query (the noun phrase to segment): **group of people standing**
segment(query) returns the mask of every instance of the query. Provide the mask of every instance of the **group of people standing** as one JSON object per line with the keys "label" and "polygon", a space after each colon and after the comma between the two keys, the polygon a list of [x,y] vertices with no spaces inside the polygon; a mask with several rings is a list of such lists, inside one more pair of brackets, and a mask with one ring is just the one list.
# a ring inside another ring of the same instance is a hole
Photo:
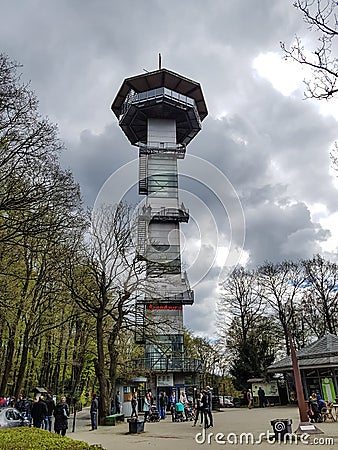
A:
{"label": "group of people standing", "polygon": [[[151,389],[148,389],[144,396],[143,400],[142,411],[144,415],[144,421],[148,420],[150,414],[158,403],[159,415],[162,420],[166,419],[166,415],[168,408],[174,406],[179,402],[186,408],[192,409],[188,402],[185,392],[181,390],[179,399],[177,401],[175,389],[171,393],[169,397],[165,390],[161,391],[157,402],[152,393]],[[195,416],[193,414],[194,422],[193,426],[195,426],[199,418],[200,420],[200,424],[205,426],[205,428],[213,427],[212,402],[212,390],[209,385],[200,392],[196,391],[194,408]],[[97,430],[98,408],[98,399],[96,394],[92,394],[92,400],[90,409],[91,425],[91,430]],[[131,418],[138,418],[138,400],[137,391],[133,392],[130,400],[131,404]],[[114,413],[118,414],[121,410],[121,404],[120,391],[117,391],[111,403],[112,414]]]}
{"label": "group of people standing", "polygon": [[326,410],[328,405],[327,404],[322,398],[320,394],[318,393],[311,393],[313,394],[309,397],[308,404],[308,414],[310,422],[315,422],[319,423],[322,422],[322,412],[325,407],[325,411]]}
{"label": "group of people standing", "polygon": [[195,417],[194,422],[192,426],[196,426],[198,420],[200,417],[200,426],[203,426],[204,421],[204,427],[207,428],[213,427],[212,403],[212,391],[210,386],[205,386],[207,387],[200,392],[196,391],[195,404]]}
{"label": "group of people standing", "polygon": [[[257,392],[259,402],[259,406],[260,408],[268,406],[267,405],[267,400],[264,389],[261,387],[260,386]],[[246,401],[248,409],[252,409],[254,405],[254,402],[253,393],[251,389],[248,389],[245,394],[246,398]]]}
{"label": "group of people standing", "polygon": [[17,409],[22,415],[26,417],[30,424],[35,428],[42,428],[48,431],[52,432],[53,416],[54,418],[54,432],[65,436],[68,427],[69,411],[69,407],[66,401],[66,397],[61,397],[60,402],[56,403],[50,393],[47,394],[46,398],[42,395],[35,399],[27,399],[21,392],[17,399],[12,400],[11,405]]}

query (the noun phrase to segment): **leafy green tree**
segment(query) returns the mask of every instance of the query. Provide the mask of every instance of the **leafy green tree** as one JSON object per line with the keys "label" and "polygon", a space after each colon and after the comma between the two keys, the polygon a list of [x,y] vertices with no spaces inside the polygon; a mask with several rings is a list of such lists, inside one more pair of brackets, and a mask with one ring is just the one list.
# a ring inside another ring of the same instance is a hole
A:
{"label": "leafy green tree", "polygon": [[[40,116],[36,97],[27,84],[22,84],[18,68],[18,64],[9,60],[6,55],[0,54],[0,257],[0,314],[5,318],[1,330],[1,347],[4,357],[0,373],[0,392],[16,394],[23,385],[29,390],[38,379],[48,379],[36,373],[41,370],[41,355],[51,355],[52,331],[68,320],[73,313],[70,296],[61,286],[60,274],[55,263],[56,258],[60,264],[62,258],[61,247],[73,248],[77,236],[83,225],[83,217],[79,187],[74,181],[71,173],[62,169],[59,163],[59,153],[64,148],[58,137],[56,126]],[[66,309],[63,302],[67,302]]]}
{"label": "leafy green tree", "polygon": [[227,344],[231,356],[230,365],[230,373],[234,378],[233,384],[239,391],[249,386],[247,380],[254,377],[268,377],[267,370],[268,366],[274,362],[276,354],[281,347],[281,331],[272,318],[264,317],[260,317],[253,325],[248,332],[245,340],[241,339],[239,319],[234,319],[228,333]]}

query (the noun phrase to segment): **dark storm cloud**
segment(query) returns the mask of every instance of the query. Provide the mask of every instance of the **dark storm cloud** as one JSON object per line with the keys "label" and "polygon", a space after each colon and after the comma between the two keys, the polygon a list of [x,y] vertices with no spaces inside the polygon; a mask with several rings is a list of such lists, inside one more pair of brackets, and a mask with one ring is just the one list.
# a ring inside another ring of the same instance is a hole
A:
{"label": "dark storm cloud", "polygon": [[277,262],[283,259],[288,259],[297,260],[303,257],[308,258],[320,250],[319,243],[329,237],[329,233],[321,228],[321,226],[312,222],[308,208],[304,203],[291,204],[287,206],[282,207],[273,203],[265,201],[253,208],[249,205],[245,208],[247,229],[246,238],[246,248],[250,249],[251,259],[250,263],[253,266],[261,264],[265,261]]}
{"label": "dark storm cloud", "polygon": [[[305,26],[290,0],[252,0],[245,2],[234,0],[193,0],[164,2],[159,0],[132,0],[70,1],[14,0],[3,5],[0,33],[2,51],[23,64],[23,80],[31,80],[40,102],[42,112],[59,125],[61,138],[66,142],[67,150],[62,157],[63,166],[71,168],[81,185],[85,203],[92,206],[101,187],[113,172],[138,156],[137,149],[132,147],[117,125],[117,120],[110,110],[110,106],[124,78],[157,68],[158,51],[162,53],[163,66],[201,83],[210,115],[203,123],[203,129],[186,149],[188,153],[205,159],[219,169],[232,184],[242,203],[246,220],[246,239],[244,248],[250,256],[249,264],[254,265],[268,259],[274,261],[289,258],[307,257],[320,250],[320,245],[328,239],[329,233],[313,217],[311,209],[314,204],[324,204],[330,213],[338,212],[337,191],[329,174],[329,148],[337,137],[337,122],[332,118],[320,116],[317,104],[302,100],[302,87],[291,96],[285,97],[275,90],[269,82],[260,78],[253,68],[253,60],[261,53],[280,52],[280,40],[290,44],[296,33],[304,33]],[[210,332],[214,311],[220,267],[205,267],[213,258],[216,250],[214,236],[209,236],[214,221],[223,247],[231,238],[230,218],[226,218],[219,199],[226,188],[222,181],[215,192],[208,191],[208,182],[196,180],[188,186],[182,182],[182,188],[191,189],[196,197],[208,207],[210,214],[199,214],[199,203],[186,199],[191,216],[198,224],[182,225],[182,232],[187,234],[189,246],[184,250],[192,281],[208,271],[208,275],[195,287],[196,305],[186,309],[186,324],[198,332]],[[190,265],[194,250],[191,240],[203,230],[200,258]]]}
{"label": "dark storm cloud", "polygon": [[111,174],[131,160],[138,156],[137,149],[129,145],[126,141],[123,134],[117,126],[112,125],[106,127],[103,133],[97,135],[88,130],[83,131],[80,135],[79,141],[73,142],[72,141],[66,142],[67,148],[67,152],[63,155],[62,160],[63,164],[69,166],[72,170],[76,179],[81,185],[85,203],[89,206],[93,206],[96,198],[105,181],[109,178]]}
{"label": "dark storm cloud", "polygon": [[[276,164],[280,173],[280,178],[286,180],[289,186],[289,194],[310,202],[319,202],[326,203],[331,210],[336,210],[338,205],[333,184],[333,179],[328,175],[330,166],[329,152],[333,142],[337,138],[336,121],[332,118],[325,118],[319,115],[315,104],[303,101],[297,96],[289,98],[281,96],[274,92],[271,87],[265,85],[266,98],[262,101],[253,102],[253,108],[249,110],[248,120],[254,122],[257,132],[261,137],[267,151],[267,157]],[[263,90],[258,87],[257,92],[263,95]]]}

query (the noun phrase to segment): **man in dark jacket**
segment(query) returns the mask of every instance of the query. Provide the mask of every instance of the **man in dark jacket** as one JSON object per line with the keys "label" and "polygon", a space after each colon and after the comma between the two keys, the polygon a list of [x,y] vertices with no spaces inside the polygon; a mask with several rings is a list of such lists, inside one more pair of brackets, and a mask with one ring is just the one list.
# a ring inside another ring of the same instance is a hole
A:
{"label": "man in dark jacket", "polygon": [[66,397],[62,396],[60,402],[55,406],[54,413],[55,420],[54,424],[54,428],[55,432],[64,436],[66,435],[66,432],[68,428],[69,411],[69,407],[66,401]]}
{"label": "man in dark jacket", "polygon": [[160,413],[161,418],[163,421],[166,417],[166,413],[168,402],[168,398],[165,391],[164,390],[161,394],[160,399],[159,397]]}
{"label": "man in dark jacket", "polygon": [[266,403],[265,391],[261,388],[263,387],[259,387],[258,391],[259,403],[259,407],[265,407]]}
{"label": "man in dark jacket", "polygon": [[91,431],[96,430],[97,428],[97,424],[98,406],[98,400],[96,395],[95,392],[92,396],[92,401],[90,409],[91,423],[91,427],[92,425]]}
{"label": "man in dark jacket", "polygon": [[206,389],[205,388],[202,392],[201,401],[201,409],[203,412],[204,420],[204,424],[205,428],[209,428],[209,397]]}
{"label": "man in dark jacket", "polygon": [[41,428],[44,421],[48,414],[47,406],[44,400],[43,396],[40,396],[39,400],[33,403],[31,414],[33,421],[33,426],[36,428]]}
{"label": "man in dark jacket", "polygon": [[208,400],[207,399],[208,405],[207,411],[208,420],[209,424],[208,427],[213,427],[213,423],[212,406],[212,389],[210,386],[206,386],[206,392]]}
{"label": "man in dark jacket", "polygon": [[15,404],[15,408],[27,417],[30,413],[30,409],[31,409],[29,401],[25,398],[24,397],[22,393],[20,393],[17,400]]}
{"label": "man in dark jacket", "polygon": [[51,394],[47,394],[46,402],[47,408],[47,416],[45,420],[45,429],[51,432],[52,430],[52,420],[55,407],[55,403]]}
{"label": "man in dark jacket", "polygon": [[121,412],[121,401],[120,392],[119,389],[116,393],[115,398],[115,410],[116,414],[120,414]]}

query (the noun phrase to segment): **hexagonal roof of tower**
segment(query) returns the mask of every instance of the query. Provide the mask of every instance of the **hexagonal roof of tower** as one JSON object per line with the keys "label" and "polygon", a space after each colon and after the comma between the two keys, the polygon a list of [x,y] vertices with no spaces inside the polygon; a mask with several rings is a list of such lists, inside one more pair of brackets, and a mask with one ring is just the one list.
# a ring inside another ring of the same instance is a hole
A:
{"label": "hexagonal roof of tower", "polygon": [[196,105],[201,121],[207,116],[208,112],[200,84],[192,80],[166,69],[161,69],[128,78],[126,78],[123,82],[112,104],[111,108],[115,115],[119,118],[120,111],[128,93],[131,89],[137,93],[143,92],[158,88],[164,87],[189,97],[195,100]]}

